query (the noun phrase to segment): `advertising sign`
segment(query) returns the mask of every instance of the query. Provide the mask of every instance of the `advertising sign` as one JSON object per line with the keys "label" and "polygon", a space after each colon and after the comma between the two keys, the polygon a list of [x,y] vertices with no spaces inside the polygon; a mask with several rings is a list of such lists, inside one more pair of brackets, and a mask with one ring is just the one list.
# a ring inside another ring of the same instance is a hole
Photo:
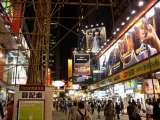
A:
{"label": "advertising sign", "polygon": [[88,54],[77,54],[75,55],[74,56],[74,76],[83,76],[90,75],[90,55]]}
{"label": "advertising sign", "polygon": [[152,8],[140,19],[123,35],[118,39],[116,43],[100,57],[100,67],[101,69],[105,69],[106,75],[107,76],[114,74],[134,64],[142,61],[143,60],[147,59],[152,56],[159,53],[160,51],[160,27],[160,3],[156,3],[158,4],[156,5]]}
{"label": "advertising sign", "polygon": [[86,81],[84,80],[89,78],[87,77],[91,75],[90,64],[90,55],[88,54],[75,54],[74,57],[74,68],[73,77],[75,81],[80,81],[78,82]]}
{"label": "advertising sign", "polygon": [[92,51],[90,52],[96,53],[101,47],[102,46],[103,46],[106,41],[106,30],[104,26],[103,27],[99,27],[91,28],[87,30],[86,31],[86,47],[87,51],[89,49]]}
{"label": "advertising sign", "polygon": [[[159,93],[160,93],[160,88],[159,81],[157,79],[153,79],[153,81],[152,83],[152,79],[147,79],[143,81],[143,89],[144,93],[148,94]],[[154,92],[153,89],[153,84],[154,86]]]}
{"label": "advertising sign", "polygon": [[29,100],[23,101],[25,100],[21,101],[20,99],[18,106],[19,106],[18,111],[18,120],[44,120],[44,101],[42,101],[38,100],[38,101],[33,100]]}

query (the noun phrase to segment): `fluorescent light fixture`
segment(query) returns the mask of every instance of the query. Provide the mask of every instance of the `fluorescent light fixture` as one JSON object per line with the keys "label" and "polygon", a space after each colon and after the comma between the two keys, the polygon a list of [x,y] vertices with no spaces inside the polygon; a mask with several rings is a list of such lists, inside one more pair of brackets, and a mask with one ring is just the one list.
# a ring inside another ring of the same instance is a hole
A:
{"label": "fluorescent light fixture", "polygon": [[160,2],[158,2],[155,7],[160,8]]}
{"label": "fluorescent light fixture", "polygon": [[128,21],[130,18],[131,17],[127,17],[126,20]]}
{"label": "fluorescent light fixture", "polygon": [[124,26],[125,24],[125,22],[122,22],[121,25]]}
{"label": "fluorescent light fixture", "polygon": [[121,29],[118,28],[115,30],[119,31]]}
{"label": "fluorescent light fixture", "polygon": [[132,15],[136,13],[136,10],[132,10],[131,15],[132,13]]}
{"label": "fluorescent light fixture", "polygon": [[62,81],[58,80],[57,81],[53,81],[52,84],[53,86],[57,87],[61,87],[65,85],[66,84]]}
{"label": "fluorescent light fixture", "polygon": [[138,6],[141,7],[144,5],[144,0],[143,2],[142,0],[138,2]]}

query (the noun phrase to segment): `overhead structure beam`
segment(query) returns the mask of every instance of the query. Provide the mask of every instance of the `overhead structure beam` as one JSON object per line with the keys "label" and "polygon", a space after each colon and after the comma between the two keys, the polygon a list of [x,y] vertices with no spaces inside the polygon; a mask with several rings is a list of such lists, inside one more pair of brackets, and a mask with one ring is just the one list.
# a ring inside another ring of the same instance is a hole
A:
{"label": "overhead structure beam", "polygon": [[[57,4],[62,5],[77,5],[80,6],[78,5],[87,6],[97,6],[97,3],[83,2],[74,2],[67,1],[63,2],[60,2]],[[111,6],[111,3],[98,3],[98,6],[102,6],[106,7],[107,6]],[[51,3],[54,4],[56,4],[56,2]]]}

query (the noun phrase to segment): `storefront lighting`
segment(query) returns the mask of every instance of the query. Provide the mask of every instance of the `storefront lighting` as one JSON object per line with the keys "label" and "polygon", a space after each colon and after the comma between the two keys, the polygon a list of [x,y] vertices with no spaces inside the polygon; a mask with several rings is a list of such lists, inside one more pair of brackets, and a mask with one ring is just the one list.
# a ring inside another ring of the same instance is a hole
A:
{"label": "storefront lighting", "polygon": [[125,24],[125,22],[122,22],[121,25],[124,26]]}
{"label": "storefront lighting", "polygon": [[91,27],[94,27],[94,25],[91,25]]}
{"label": "storefront lighting", "polygon": [[96,24],[96,26],[99,26],[99,24]]}
{"label": "storefront lighting", "polygon": [[133,9],[131,13],[132,15],[136,13],[135,9],[134,11]]}
{"label": "storefront lighting", "polygon": [[130,18],[131,17],[127,17],[126,20],[128,21]]}
{"label": "storefront lighting", "polygon": [[155,12],[153,7],[152,9],[147,12],[146,14],[146,18],[152,18],[150,17],[154,16]]}
{"label": "storefront lighting", "polygon": [[85,26],[85,28],[88,28],[88,26]]}
{"label": "storefront lighting", "polygon": [[121,29],[118,28],[115,30],[119,31]]}
{"label": "storefront lighting", "polygon": [[60,87],[64,86],[65,83],[63,81],[57,80],[58,81],[54,81],[53,80],[52,85],[56,87]]}
{"label": "storefront lighting", "polygon": [[138,4],[139,7],[142,7],[144,5],[144,1],[139,1]]}
{"label": "storefront lighting", "polygon": [[16,39],[19,37],[15,36],[13,37]]}
{"label": "storefront lighting", "polygon": [[160,8],[160,2],[158,2],[155,7]]}
{"label": "storefront lighting", "polygon": [[8,92],[14,94],[15,92],[16,91],[10,90],[8,90]]}

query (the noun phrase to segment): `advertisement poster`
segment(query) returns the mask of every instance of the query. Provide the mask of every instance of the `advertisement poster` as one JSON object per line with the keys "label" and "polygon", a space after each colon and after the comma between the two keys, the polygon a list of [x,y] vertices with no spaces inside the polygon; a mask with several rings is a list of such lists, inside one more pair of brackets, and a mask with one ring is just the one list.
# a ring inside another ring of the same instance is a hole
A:
{"label": "advertisement poster", "polygon": [[74,68],[73,77],[75,82],[78,82],[76,81],[80,82],[84,81],[89,78],[90,74],[91,76],[90,60],[90,55],[88,54],[75,54],[74,57]]}
{"label": "advertisement poster", "polygon": [[122,36],[115,44],[100,57],[100,67],[101,69],[105,69],[106,75],[107,76],[114,74],[134,64],[142,61],[143,60],[147,59],[152,56],[156,54],[160,53],[160,7],[160,3],[158,3],[151,9],[140,19],[124,34]]}
{"label": "advertisement poster", "polygon": [[[152,79],[146,79],[145,81],[144,79],[143,86],[144,93],[148,94],[159,93],[160,93],[160,89],[159,82],[157,79],[153,79],[153,81],[152,83]],[[153,84],[154,86],[154,92],[153,89]]]}
{"label": "advertisement poster", "polygon": [[99,27],[91,28],[87,30],[86,31],[86,48],[87,50],[90,49],[92,53],[96,53],[101,47],[102,46],[103,46],[106,41],[106,30],[104,26],[103,27]]}
{"label": "advertisement poster", "polygon": [[18,120],[44,120],[44,101],[36,100],[38,101],[32,100],[25,100],[27,101],[23,100],[24,101],[20,100],[19,103],[18,116]]}

